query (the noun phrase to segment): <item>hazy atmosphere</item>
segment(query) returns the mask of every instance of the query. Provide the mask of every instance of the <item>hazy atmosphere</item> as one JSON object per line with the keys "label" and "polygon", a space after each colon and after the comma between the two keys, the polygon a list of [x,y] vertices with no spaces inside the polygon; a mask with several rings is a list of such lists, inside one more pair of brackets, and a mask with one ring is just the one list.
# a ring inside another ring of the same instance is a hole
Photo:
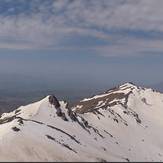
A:
{"label": "hazy atmosphere", "polygon": [[22,98],[24,94],[29,97],[35,97],[47,95],[50,91],[56,93],[59,97],[63,97],[73,99],[79,99],[80,97],[104,90],[121,83],[130,81],[139,85],[152,86],[162,89],[162,85],[163,78],[161,74],[163,67],[163,9],[162,11],[163,4],[162,0],[92,0],[0,0],[0,88],[2,97],[7,96],[14,97],[20,93]]}

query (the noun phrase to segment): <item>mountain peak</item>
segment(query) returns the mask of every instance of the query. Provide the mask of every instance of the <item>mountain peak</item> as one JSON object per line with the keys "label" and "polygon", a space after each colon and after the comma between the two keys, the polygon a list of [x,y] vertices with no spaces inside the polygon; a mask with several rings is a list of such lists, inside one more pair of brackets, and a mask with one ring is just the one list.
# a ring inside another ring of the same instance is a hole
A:
{"label": "mountain peak", "polygon": [[119,105],[124,106],[122,107],[127,108],[128,104],[128,102],[131,98],[134,94],[134,96],[141,99],[146,97],[142,97],[147,95],[145,94],[149,94],[148,95],[154,92],[152,89],[149,89],[137,86],[133,83],[132,82],[128,82],[113,88],[112,88],[105,92],[97,95],[95,95],[89,98],[85,98],[76,104],[73,108],[75,110],[80,113],[83,113],[93,111],[102,108],[108,108]]}
{"label": "mountain peak", "polygon": [[136,84],[135,84],[132,82],[127,82],[123,84],[118,87],[137,87]]}
{"label": "mountain peak", "polygon": [[119,89],[123,90],[128,89],[135,90],[133,89],[138,89],[142,88],[132,83],[128,82],[126,83],[125,83],[119,86]]}

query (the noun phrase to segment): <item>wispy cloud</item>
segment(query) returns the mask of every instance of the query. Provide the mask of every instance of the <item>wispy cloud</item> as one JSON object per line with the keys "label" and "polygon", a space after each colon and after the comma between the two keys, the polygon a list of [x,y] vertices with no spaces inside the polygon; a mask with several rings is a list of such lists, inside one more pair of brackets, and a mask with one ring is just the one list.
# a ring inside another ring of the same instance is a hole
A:
{"label": "wispy cloud", "polygon": [[128,0],[74,0],[2,0],[0,3],[0,48],[17,49],[37,49],[42,48],[47,49],[63,48],[73,48],[73,44],[69,47],[64,46],[66,38],[80,39],[81,37],[92,37],[96,43],[96,39],[105,40],[106,44],[105,45],[87,46],[86,48],[94,50],[95,52],[104,56],[118,56],[127,55],[131,56],[141,54],[149,49],[155,51],[163,51],[162,43],[163,41],[163,9],[162,11],[163,4],[163,0],[136,0],[132,1]]}

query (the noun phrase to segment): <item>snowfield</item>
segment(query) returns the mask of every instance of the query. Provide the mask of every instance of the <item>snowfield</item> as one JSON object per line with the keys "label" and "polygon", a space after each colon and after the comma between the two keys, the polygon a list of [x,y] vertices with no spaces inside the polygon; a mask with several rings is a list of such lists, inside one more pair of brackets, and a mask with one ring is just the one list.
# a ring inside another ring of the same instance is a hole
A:
{"label": "snowfield", "polygon": [[127,83],[108,91],[103,94],[97,95],[93,97],[82,100],[71,108],[74,119],[68,114],[67,102],[61,101],[60,102],[62,113],[65,113],[67,120],[63,119],[56,114],[56,108],[49,103],[49,96],[48,96],[40,101],[26,106],[22,106],[10,113],[5,113],[1,115],[0,122],[0,161],[97,161],[101,162],[108,161],[163,161],[163,117],[163,94],[150,89],[138,87],[131,83]]}

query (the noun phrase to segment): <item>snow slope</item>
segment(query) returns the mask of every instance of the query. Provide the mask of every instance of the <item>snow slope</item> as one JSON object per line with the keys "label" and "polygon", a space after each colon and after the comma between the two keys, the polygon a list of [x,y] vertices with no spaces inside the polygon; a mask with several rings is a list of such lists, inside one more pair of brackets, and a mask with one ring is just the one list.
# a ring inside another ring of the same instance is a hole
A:
{"label": "snow slope", "polygon": [[4,113],[0,119],[0,161],[97,161],[101,162],[106,161],[163,161],[163,121],[162,117],[163,113],[163,94],[150,89],[138,87],[131,83],[127,83],[110,90],[104,93],[90,98],[84,99],[72,107],[74,119],[68,114],[68,106],[66,102],[60,101],[62,113],[63,111],[66,115],[67,121],[57,116],[55,107],[49,103],[48,96],[40,101],[26,106],[22,106],[16,110],[10,113]]}

